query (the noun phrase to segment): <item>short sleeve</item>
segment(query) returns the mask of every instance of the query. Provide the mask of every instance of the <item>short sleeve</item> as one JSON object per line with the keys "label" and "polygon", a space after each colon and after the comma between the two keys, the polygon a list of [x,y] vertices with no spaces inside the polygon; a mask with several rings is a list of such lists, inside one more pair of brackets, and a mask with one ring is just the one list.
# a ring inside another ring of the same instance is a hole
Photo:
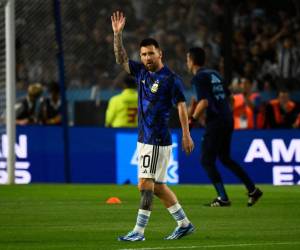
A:
{"label": "short sleeve", "polygon": [[186,100],[184,94],[183,86],[183,82],[181,78],[177,77],[174,77],[174,84],[172,86],[172,101],[173,105],[177,105],[180,102],[185,102]]}
{"label": "short sleeve", "polygon": [[145,66],[141,63],[131,60],[129,60],[129,67],[131,75],[132,75],[136,77],[137,77],[137,76],[139,73],[144,67]]}

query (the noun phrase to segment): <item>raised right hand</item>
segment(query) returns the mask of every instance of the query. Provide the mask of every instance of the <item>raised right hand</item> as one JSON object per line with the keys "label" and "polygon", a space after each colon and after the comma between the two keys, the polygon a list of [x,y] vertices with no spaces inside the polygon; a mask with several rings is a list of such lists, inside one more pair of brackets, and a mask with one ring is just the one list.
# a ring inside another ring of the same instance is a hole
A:
{"label": "raised right hand", "polygon": [[112,27],[114,33],[119,33],[123,31],[125,25],[126,19],[126,18],[123,14],[122,12],[116,11],[116,13],[115,11],[111,17]]}

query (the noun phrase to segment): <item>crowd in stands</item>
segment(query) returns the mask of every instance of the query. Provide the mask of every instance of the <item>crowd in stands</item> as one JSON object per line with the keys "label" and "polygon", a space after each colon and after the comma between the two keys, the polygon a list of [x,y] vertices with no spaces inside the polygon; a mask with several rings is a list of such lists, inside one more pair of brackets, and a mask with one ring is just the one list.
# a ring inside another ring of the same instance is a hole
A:
{"label": "crowd in stands", "polygon": [[[125,12],[128,19],[124,36],[124,42],[130,58],[139,60],[139,42],[142,38],[150,36],[158,40],[164,52],[165,63],[173,70],[183,77],[187,89],[191,89],[189,76],[185,67],[186,49],[192,46],[200,46],[205,48],[208,60],[206,66],[218,69],[224,74],[224,32],[228,32],[224,27],[224,15],[227,7],[222,0],[188,0],[148,1],[132,0],[108,1],[87,0],[83,1],[62,1],[62,29],[63,33],[66,76],[66,83],[68,88],[86,88],[97,86],[102,89],[113,89],[120,88],[123,74],[115,61],[113,50],[113,35],[111,30],[110,15],[114,10],[119,9]],[[254,121],[245,122],[240,118],[241,128],[251,126],[258,128],[265,127],[272,127],[271,122],[268,117],[274,117],[279,120],[275,106],[275,101],[271,103],[268,99],[262,98],[261,93],[278,92],[278,99],[279,104],[283,92],[287,94],[285,104],[289,107],[282,110],[295,110],[292,117],[297,116],[298,105],[289,96],[290,91],[300,91],[300,32],[299,3],[295,1],[285,1],[231,0],[233,17],[232,64],[232,72],[233,78],[230,87],[234,95],[236,109],[240,104],[243,110],[248,104],[252,109],[255,105]],[[18,89],[26,90],[30,82],[42,82],[46,84],[57,80],[58,74],[56,56],[55,27],[51,9],[51,1],[41,1],[40,5],[33,4],[29,5],[27,1],[21,0],[16,4],[17,46],[17,69]],[[246,111],[238,111],[241,116],[245,116]],[[297,127],[296,118],[291,127]],[[271,111],[270,104],[275,115],[268,115]],[[247,96],[244,88],[249,88]],[[263,114],[264,118],[257,118]]]}
{"label": "crowd in stands", "polygon": [[[139,42],[143,37],[151,36],[158,40],[165,52],[166,64],[185,79],[186,86],[190,87],[184,63],[186,59],[186,48],[193,46],[200,46],[204,47],[208,56],[207,66],[222,69],[224,51],[223,47],[224,31],[224,16],[225,8],[224,1],[218,0],[208,1],[200,0],[141,1],[137,0],[107,1],[86,0],[73,2],[69,1],[62,2],[62,25],[66,73],[68,87],[90,87],[97,84],[104,88],[114,88],[118,87],[117,77],[120,72],[120,67],[116,66],[113,51],[113,40],[110,21],[110,16],[114,9],[120,9],[125,12],[128,19],[124,39],[130,58],[139,59]],[[252,0],[242,1],[232,0],[233,16],[233,88],[242,76],[251,77],[257,90],[273,90],[283,85],[293,88],[300,88],[296,78],[300,75],[299,57],[300,31],[299,27],[300,21],[297,17],[297,1],[262,1]],[[55,28],[53,15],[50,6],[52,1],[44,1],[38,4],[20,0],[16,7],[18,79],[22,82],[50,82],[57,79],[56,59]]]}
{"label": "crowd in stands", "polygon": [[295,102],[291,100],[289,92],[286,88],[283,88],[278,91],[278,96],[275,98],[267,101],[263,101],[261,95],[257,92],[252,92],[252,81],[248,78],[242,78],[239,84],[239,88],[241,92],[233,95],[232,105],[234,122],[234,129],[249,129],[290,128],[300,128],[300,115],[299,108]]}
{"label": "crowd in stands", "polygon": [[20,100],[15,104],[16,120],[16,125],[32,125],[36,124],[45,125],[62,125],[62,111],[60,93],[60,89],[58,83],[52,81],[47,87],[47,91],[44,91],[43,86],[39,83],[34,83],[29,85],[26,96]]}

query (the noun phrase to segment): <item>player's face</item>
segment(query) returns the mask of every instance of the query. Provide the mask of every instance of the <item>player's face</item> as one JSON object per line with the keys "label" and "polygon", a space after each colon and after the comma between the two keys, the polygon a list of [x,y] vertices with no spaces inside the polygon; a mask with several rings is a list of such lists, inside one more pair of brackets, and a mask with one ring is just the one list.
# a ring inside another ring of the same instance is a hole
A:
{"label": "player's face", "polygon": [[187,67],[189,72],[192,72],[192,69],[193,63],[189,53],[187,53],[187,58],[186,56],[187,62],[186,60]]}
{"label": "player's face", "polygon": [[158,70],[159,70],[162,65],[162,53],[160,49],[154,47],[156,46],[153,45],[148,45],[150,46],[141,47],[140,50],[140,54],[141,60],[144,65],[149,71],[154,72]]}

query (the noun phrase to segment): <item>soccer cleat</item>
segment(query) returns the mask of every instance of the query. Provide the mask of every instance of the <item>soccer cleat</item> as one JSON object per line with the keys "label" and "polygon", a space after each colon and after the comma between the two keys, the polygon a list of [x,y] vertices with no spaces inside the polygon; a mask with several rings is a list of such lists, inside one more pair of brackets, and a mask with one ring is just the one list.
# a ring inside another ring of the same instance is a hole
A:
{"label": "soccer cleat", "polygon": [[248,193],[248,198],[249,196],[247,206],[249,207],[254,205],[260,198],[263,194],[263,192],[258,188],[256,188],[252,193]]}
{"label": "soccer cleat", "polygon": [[118,241],[145,241],[145,239],[144,235],[134,231],[129,232],[127,235],[123,236],[119,236],[118,238]]}
{"label": "soccer cleat", "polygon": [[176,227],[174,231],[170,235],[165,238],[165,240],[172,240],[179,239],[192,233],[195,231],[195,227],[190,223],[189,224],[187,227]]}
{"label": "soccer cleat", "polygon": [[223,200],[219,197],[215,198],[209,205],[208,203],[208,206],[213,207],[224,207],[228,206],[227,207],[231,205],[231,202],[228,200]]}

